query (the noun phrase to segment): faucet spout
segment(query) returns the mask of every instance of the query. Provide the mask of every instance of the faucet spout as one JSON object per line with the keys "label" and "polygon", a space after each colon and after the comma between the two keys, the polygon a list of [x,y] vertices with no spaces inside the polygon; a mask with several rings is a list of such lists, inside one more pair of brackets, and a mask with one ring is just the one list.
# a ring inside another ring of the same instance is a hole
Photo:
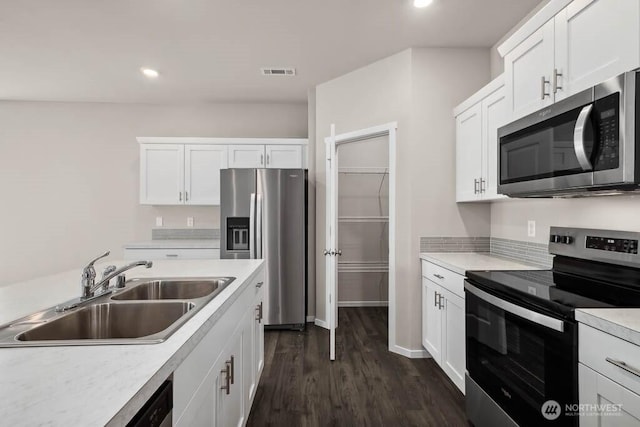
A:
{"label": "faucet spout", "polygon": [[152,261],[143,261],[136,261],[111,271],[106,274],[99,282],[95,283],[90,286],[83,286],[83,294],[81,298],[85,299],[93,297],[96,290],[107,285],[111,279],[133,268],[140,266],[145,266],[145,268],[151,268],[153,264]]}

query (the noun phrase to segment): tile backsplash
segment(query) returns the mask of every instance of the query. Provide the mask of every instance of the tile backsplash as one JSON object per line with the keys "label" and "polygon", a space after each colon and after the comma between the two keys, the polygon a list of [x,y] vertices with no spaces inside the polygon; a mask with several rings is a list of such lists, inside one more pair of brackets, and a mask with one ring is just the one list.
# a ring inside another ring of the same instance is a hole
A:
{"label": "tile backsplash", "polygon": [[220,230],[212,228],[204,228],[200,229],[196,228],[181,228],[177,229],[161,228],[154,228],[152,231],[152,240],[186,240],[195,239],[199,240],[206,239],[220,239]]}
{"label": "tile backsplash", "polygon": [[548,245],[545,243],[538,243],[491,237],[420,237],[420,252],[489,252],[494,255],[547,268],[551,268],[553,256],[548,254]]}

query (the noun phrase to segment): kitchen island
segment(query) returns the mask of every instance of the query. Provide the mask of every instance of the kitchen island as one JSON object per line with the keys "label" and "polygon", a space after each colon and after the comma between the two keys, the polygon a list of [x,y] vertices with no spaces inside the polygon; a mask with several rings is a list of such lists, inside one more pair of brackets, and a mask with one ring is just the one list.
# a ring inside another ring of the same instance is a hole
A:
{"label": "kitchen island", "polygon": [[[159,344],[0,348],[0,417],[2,425],[81,425],[86,426],[123,425],[128,422],[167,378],[182,369],[180,378],[174,377],[174,424],[185,412],[190,402],[183,392],[177,393],[175,389],[195,391],[203,378],[190,378],[186,368],[201,369],[193,363],[199,360],[191,356],[212,331],[225,323],[225,314],[240,310],[253,311],[253,298],[247,305],[245,297],[264,274],[262,260],[164,260],[155,262],[151,269],[134,269],[128,272],[127,278],[164,277],[235,277],[234,281],[183,325],[165,341]],[[79,296],[81,267],[71,271],[0,288],[0,324],[4,324],[33,312],[56,305]],[[259,368],[251,390],[243,390],[242,415],[246,421],[260,372]],[[125,261],[110,261],[95,265],[98,272],[108,264],[123,265]],[[223,350],[224,342],[219,342],[220,349],[206,349],[210,352]],[[228,330],[225,339],[235,331]],[[175,413],[177,402],[180,413]],[[248,306],[238,308],[241,303]],[[210,369],[204,366],[205,373]]]}

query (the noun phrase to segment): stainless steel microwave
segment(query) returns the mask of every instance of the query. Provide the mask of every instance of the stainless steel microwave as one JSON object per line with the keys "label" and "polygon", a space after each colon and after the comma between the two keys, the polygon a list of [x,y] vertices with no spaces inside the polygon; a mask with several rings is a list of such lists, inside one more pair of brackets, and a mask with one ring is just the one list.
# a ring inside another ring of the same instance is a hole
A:
{"label": "stainless steel microwave", "polygon": [[536,197],[575,196],[640,190],[640,152],[638,131],[636,124],[640,110],[640,98],[636,92],[639,87],[640,70],[635,70],[618,76],[574,95],[498,129],[498,178],[498,193],[514,197]]}

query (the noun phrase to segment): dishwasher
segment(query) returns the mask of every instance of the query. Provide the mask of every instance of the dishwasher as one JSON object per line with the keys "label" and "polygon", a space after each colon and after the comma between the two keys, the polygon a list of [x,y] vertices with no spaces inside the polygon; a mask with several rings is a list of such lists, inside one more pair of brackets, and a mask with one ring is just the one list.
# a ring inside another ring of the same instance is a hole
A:
{"label": "dishwasher", "polygon": [[167,427],[171,426],[172,422],[173,392],[171,380],[167,380],[157,390],[126,426],[129,427]]}

